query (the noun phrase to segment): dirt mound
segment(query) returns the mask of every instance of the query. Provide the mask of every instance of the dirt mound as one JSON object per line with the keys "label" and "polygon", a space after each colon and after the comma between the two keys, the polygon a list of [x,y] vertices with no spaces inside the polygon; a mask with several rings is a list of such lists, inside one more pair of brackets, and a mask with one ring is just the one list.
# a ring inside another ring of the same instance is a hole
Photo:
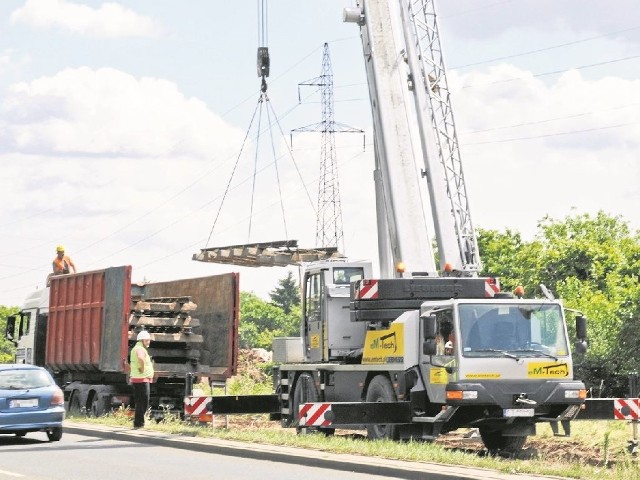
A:
{"label": "dirt mound", "polygon": [[[509,457],[526,460],[528,459],[541,458],[554,462],[562,463],[563,462],[585,464],[602,467],[605,463],[610,466],[619,460],[618,456],[622,456],[624,452],[619,452],[619,455],[609,454],[606,459],[602,448],[586,445],[574,440],[564,439],[536,437],[529,437],[522,450],[516,456],[510,455]],[[453,432],[441,436],[435,441],[446,447],[480,455],[488,454],[477,432],[472,429],[461,433]]]}

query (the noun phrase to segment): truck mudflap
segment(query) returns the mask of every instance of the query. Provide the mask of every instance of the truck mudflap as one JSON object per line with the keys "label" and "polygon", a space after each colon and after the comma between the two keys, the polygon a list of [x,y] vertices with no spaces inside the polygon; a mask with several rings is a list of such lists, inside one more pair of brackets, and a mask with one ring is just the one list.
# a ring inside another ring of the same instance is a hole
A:
{"label": "truck mudflap", "polygon": [[408,424],[412,422],[412,411],[410,402],[318,402],[301,404],[299,408],[298,427],[319,427],[374,424]]}

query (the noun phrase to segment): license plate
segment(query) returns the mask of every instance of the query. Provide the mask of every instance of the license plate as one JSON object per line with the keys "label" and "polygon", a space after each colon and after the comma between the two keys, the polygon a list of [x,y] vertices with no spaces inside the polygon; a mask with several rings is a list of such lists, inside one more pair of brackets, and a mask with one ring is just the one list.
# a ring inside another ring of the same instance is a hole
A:
{"label": "license plate", "polygon": [[22,408],[37,407],[38,405],[38,399],[34,398],[30,399],[16,399],[10,400],[9,405],[10,408]]}
{"label": "license plate", "polygon": [[534,409],[504,409],[503,412],[503,416],[506,417],[533,417],[534,415]]}

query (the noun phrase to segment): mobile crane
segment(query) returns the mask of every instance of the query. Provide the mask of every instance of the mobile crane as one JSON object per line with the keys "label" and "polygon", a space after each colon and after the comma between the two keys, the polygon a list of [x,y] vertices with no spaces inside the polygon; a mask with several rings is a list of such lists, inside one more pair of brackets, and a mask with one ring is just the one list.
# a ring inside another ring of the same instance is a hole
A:
{"label": "mobile crane", "polygon": [[[499,292],[498,279],[478,277],[481,267],[476,236],[472,225],[433,0],[358,0],[356,7],[344,9],[344,21],[358,24],[362,41],[373,118],[375,154],[375,182],[380,278],[373,280],[370,262],[324,261],[303,264],[303,312],[300,354],[285,351],[284,357],[303,359],[279,364],[274,375],[274,395],[240,399],[244,408],[231,407],[230,398],[212,397],[208,406],[213,413],[269,412],[285,426],[331,432],[336,428],[366,428],[368,438],[417,439],[431,440],[444,433],[463,427],[477,427],[488,450],[518,451],[539,422],[550,422],[556,434],[567,435],[586,398],[585,384],[573,379],[573,367],[563,306],[560,301],[525,299]],[[439,263],[437,268],[422,197],[427,193],[434,227]],[[586,350],[586,318],[576,315],[577,351]]]}

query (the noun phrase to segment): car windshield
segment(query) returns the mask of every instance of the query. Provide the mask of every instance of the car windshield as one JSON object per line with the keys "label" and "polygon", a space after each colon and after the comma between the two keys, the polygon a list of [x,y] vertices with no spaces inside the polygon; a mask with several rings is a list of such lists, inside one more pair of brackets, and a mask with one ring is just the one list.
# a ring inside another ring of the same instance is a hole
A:
{"label": "car windshield", "polygon": [[14,369],[16,370],[10,370],[0,371],[0,389],[11,389],[15,390],[20,389],[26,389],[39,388],[51,385],[52,381],[46,372],[42,370]]}
{"label": "car windshield", "polygon": [[468,357],[491,356],[505,356],[505,352],[515,354],[519,357],[552,357],[569,355],[560,305],[540,303],[542,304],[463,304],[459,306],[460,324],[463,355]]}

